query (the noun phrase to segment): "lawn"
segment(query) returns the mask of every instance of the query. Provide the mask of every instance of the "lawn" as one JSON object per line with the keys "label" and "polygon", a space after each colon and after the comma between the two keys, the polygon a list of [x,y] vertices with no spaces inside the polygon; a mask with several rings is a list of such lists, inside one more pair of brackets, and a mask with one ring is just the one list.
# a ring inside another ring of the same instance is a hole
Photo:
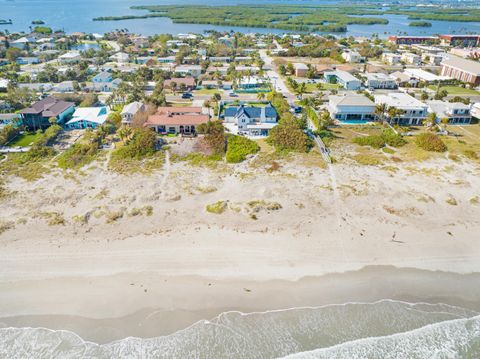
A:
{"label": "lawn", "polygon": [[[445,90],[447,91],[449,95],[480,95],[480,92],[472,89],[465,88],[458,86],[443,86],[439,88],[441,89],[439,90]],[[429,85],[428,88],[436,92],[437,88],[437,87],[433,85]]]}
{"label": "lawn", "polygon": [[219,93],[221,96],[224,92],[223,90],[215,89],[199,89],[201,90],[197,90],[193,91],[194,94],[203,95],[213,95],[217,93]]}
{"label": "lawn", "polygon": [[22,147],[26,147],[33,143],[34,143],[43,135],[40,133],[30,133],[24,132],[24,133],[18,136],[14,139],[8,145],[11,147],[18,147],[16,146]]}

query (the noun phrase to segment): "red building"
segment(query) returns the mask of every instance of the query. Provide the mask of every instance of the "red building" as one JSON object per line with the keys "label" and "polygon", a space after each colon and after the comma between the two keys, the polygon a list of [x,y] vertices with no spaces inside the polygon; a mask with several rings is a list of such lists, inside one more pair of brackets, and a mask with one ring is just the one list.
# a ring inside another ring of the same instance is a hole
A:
{"label": "red building", "polygon": [[480,85],[480,63],[478,62],[465,59],[453,56],[451,56],[447,59],[443,60],[441,64],[442,68],[441,75],[451,77],[459,80],[463,82],[470,83],[476,86]]}
{"label": "red building", "polygon": [[474,46],[478,46],[480,43],[480,35],[441,35],[438,37],[440,37],[442,45],[455,46],[469,47]]}

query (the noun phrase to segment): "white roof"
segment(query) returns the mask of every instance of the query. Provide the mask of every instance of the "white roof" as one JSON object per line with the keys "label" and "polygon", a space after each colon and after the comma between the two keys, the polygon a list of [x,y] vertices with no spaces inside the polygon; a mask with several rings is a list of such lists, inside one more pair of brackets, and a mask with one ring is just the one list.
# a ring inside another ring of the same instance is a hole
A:
{"label": "white roof", "polygon": [[448,58],[444,58],[444,59],[441,64],[461,70],[465,72],[471,73],[477,76],[480,76],[480,62],[469,60],[454,56],[448,54]]}
{"label": "white roof", "polygon": [[455,110],[469,110],[470,106],[463,103],[457,102],[452,103],[444,101],[438,100],[433,100],[427,102],[429,108],[429,112],[436,113],[439,118],[443,117],[447,117],[447,115],[448,111]]}
{"label": "white roof", "polygon": [[293,65],[295,69],[300,70],[307,70],[309,69],[307,65],[303,63],[294,63]]}
{"label": "white roof", "polygon": [[370,81],[393,81],[393,80],[390,76],[383,73],[365,73],[365,77]]}
{"label": "white roof", "polygon": [[[86,121],[95,123],[100,125],[104,123],[107,119],[109,112],[107,108],[103,107],[80,107],[75,110],[72,116],[71,120],[66,123],[70,124],[81,121]],[[105,114],[100,114],[103,109],[106,109]]]}
{"label": "white roof", "polygon": [[70,51],[66,53],[58,57],[62,59],[67,59],[79,57],[80,56],[80,52],[76,51]]}
{"label": "white roof", "polygon": [[374,107],[375,103],[365,96],[356,94],[346,94],[344,95],[333,95],[329,96],[329,101],[332,105],[336,106],[340,105],[345,106],[369,106]]}
{"label": "white roof", "polygon": [[375,97],[375,103],[379,104],[380,103],[385,103],[389,107],[395,107],[401,109],[419,109],[423,110],[427,108],[427,105],[411,96],[405,93],[399,92],[391,92],[393,93],[377,95]]}
{"label": "white roof", "polygon": [[128,113],[133,114],[133,115],[137,113],[143,105],[143,103],[141,102],[136,101],[129,104],[125,105],[121,113],[121,114],[125,114]]}
{"label": "white roof", "polygon": [[360,80],[354,76],[349,73],[345,71],[339,70],[334,70],[336,71],[325,72],[324,75],[334,75],[342,80],[342,81],[347,82],[356,81],[360,82]]}
{"label": "white roof", "polygon": [[450,79],[450,77],[444,76],[439,76],[432,73],[424,70],[422,69],[406,69],[404,72],[408,75],[419,79],[423,81],[432,82],[436,81],[440,81]]}

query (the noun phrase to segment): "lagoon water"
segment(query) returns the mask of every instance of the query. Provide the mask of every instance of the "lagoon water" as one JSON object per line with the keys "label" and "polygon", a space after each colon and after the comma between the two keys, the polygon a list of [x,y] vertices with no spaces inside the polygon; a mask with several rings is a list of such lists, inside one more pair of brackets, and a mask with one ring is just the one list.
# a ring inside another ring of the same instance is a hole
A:
{"label": "lagoon water", "polygon": [[257,313],[225,312],[209,321],[205,320],[170,335],[152,338],[127,338],[103,345],[85,341],[73,332],[34,328],[0,328],[0,357],[7,359],[26,358],[97,358],[101,359],[120,358],[248,358],[252,359],[283,358],[378,358],[412,359],[449,358],[480,358],[480,313],[458,307],[442,304],[411,303],[389,300],[384,300],[373,303],[351,303],[340,305],[330,305],[314,308],[298,308]]}
{"label": "lagoon water", "polygon": [[[69,32],[80,31],[90,33],[104,33],[116,29],[127,29],[138,34],[149,35],[157,33],[170,33],[174,34],[190,32],[201,33],[207,30],[252,32],[271,33],[284,33],[284,30],[276,29],[234,27],[230,26],[219,26],[196,24],[174,24],[169,18],[155,18],[100,22],[91,21],[94,17],[107,16],[138,15],[146,12],[130,9],[132,5],[173,4],[179,4],[177,0],[84,0],[80,1],[58,0],[0,0],[0,19],[13,19],[13,25],[0,25],[0,30],[17,31],[28,31],[32,21],[37,19],[45,21],[47,26]],[[480,22],[473,23],[442,21],[431,21],[432,27],[428,28],[410,27],[408,17],[401,15],[385,15],[390,24],[384,25],[348,25],[348,32],[341,36],[369,36],[375,33],[382,37],[394,34],[426,35],[444,33],[480,33]],[[262,0],[262,3],[272,3],[309,5],[314,4],[335,4],[338,2],[331,0],[313,0],[309,1],[295,0]],[[214,5],[253,4],[253,0],[217,0]],[[181,4],[213,4],[202,0],[185,0]]]}

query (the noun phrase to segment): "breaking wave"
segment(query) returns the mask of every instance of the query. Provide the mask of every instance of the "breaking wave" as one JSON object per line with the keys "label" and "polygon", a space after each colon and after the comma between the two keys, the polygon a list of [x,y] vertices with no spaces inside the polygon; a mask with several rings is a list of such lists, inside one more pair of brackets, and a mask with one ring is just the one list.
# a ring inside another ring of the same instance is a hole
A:
{"label": "breaking wave", "polygon": [[85,341],[73,332],[40,328],[0,328],[0,358],[9,358],[143,358],[277,358],[282,357],[299,358],[480,358],[480,317],[478,312],[444,304],[408,303],[390,300],[383,300],[375,303],[351,303],[311,308],[301,308],[253,313],[225,312],[211,320],[198,322],[187,328],[167,336],[151,338],[127,338],[102,345]]}

